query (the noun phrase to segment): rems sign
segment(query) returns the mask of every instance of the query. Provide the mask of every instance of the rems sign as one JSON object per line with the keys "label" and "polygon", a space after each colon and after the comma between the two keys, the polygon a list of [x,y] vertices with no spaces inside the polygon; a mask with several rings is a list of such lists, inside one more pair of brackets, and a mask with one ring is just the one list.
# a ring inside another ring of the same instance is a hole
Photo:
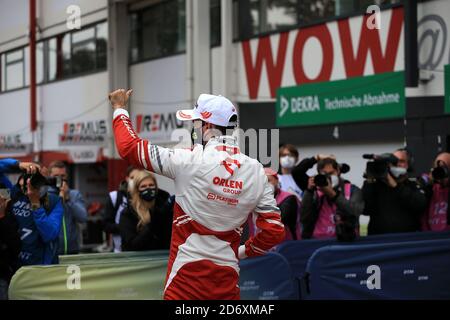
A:
{"label": "rems sign", "polygon": [[177,129],[184,128],[185,123],[176,119],[176,112],[164,112],[166,113],[157,112],[155,113],[145,114],[139,113],[134,117],[135,121],[134,127],[136,128],[136,131],[141,137],[150,139],[154,143],[167,143],[172,142],[171,139],[172,132]]}

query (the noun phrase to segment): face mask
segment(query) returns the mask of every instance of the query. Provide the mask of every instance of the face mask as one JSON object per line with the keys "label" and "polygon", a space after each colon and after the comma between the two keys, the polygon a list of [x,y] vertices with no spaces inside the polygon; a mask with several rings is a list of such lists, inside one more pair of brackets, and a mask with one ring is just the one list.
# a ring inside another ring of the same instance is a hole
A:
{"label": "face mask", "polygon": [[390,168],[390,172],[395,178],[399,178],[401,176],[406,174],[407,173],[407,169],[402,167],[392,167]]}
{"label": "face mask", "polygon": [[139,195],[142,200],[149,202],[155,199],[157,194],[157,190],[154,186],[153,188],[148,188],[142,191],[140,191]]}
{"label": "face mask", "polygon": [[338,186],[339,184],[339,177],[336,175],[331,175],[331,180],[332,188],[334,188]]}
{"label": "face mask", "polygon": [[280,164],[282,168],[289,169],[293,168],[295,164],[295,158],[291,156],[284,156],[280,158]]}

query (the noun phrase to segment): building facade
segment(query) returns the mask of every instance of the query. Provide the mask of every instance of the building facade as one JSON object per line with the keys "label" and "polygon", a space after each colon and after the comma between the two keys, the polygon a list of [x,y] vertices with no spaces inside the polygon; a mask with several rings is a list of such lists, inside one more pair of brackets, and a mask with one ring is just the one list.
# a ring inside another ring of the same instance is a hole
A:
{"label": "building facade", "polygon": [[[0,102],[3,112],[0,122],[0,155],[48,163],[56,158],[69,162],[75,187],[83,191],[89,203],[103,201],[107,191],[116,187],[124,172],[125,165],[117,156],[111,130],[111,112],[107,99],[108,92],[117,87],[133,88],[134,92],[130,105],[131,116],[139,135],[160,144],[172,144],[183,124],[175,119],[175,110],[191,107],[201,92],[225,95],[237,104],[240,116],[240,127],[244,129],[279,129],[279,143],[291,143],[298,146],[301,158],[321,153],[332,153],[352,167],[346,177],[361,185],[365,162],[361,154],[389,152],[406,144],[414,153],[417,171],[428,170],[432,159],[438,151],[448,150],[450,142],[450,109],[446,104],[450,90],[445,79],[450,61],[450,0],[421,1],[417,2],[417,45],[410,47],[405,39],[406,17],[403,1],[397,0],[155,0],[138,1],[76,0],[0,0]],[[411,47],[418,56],[417,85],[406,85],[404,79],[410,71],[406,66],[411,57]],[[377,4],[381,14],[365,14],[371,4]],[[171,182],[160,177],[160,186],[173,192]],[[29,30],[35,24],[34,41]]]}

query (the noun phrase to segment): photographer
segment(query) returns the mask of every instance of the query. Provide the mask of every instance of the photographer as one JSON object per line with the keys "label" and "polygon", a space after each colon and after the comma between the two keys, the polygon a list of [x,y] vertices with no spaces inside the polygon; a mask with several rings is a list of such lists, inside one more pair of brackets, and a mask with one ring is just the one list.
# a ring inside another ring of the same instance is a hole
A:
{"label": "photographer", "polygon": [[429,203],[422,220],[422,230],[427,231],[439,231],[450,230],[450,208],[449,204],[450,196],[450,179],[449,175],[450,167],[450,153],[442,152],[435,159],[433,168],[429,176],[422,177],[421,181],[422,181],[427,197]]}
{"label": "photographer", "polygon": [[[25,162],[20,162],[14,159],[2,159],[0,162],[0,180],[7,186],[10,191],[11,197],[11,210],[17,221],[19,233],[21,237],[21,251],[19,255],[19,266],[45,264],[54,264],[58,262],[58,236],[60,231],[63,212],[63,208],[60,197],[46,193],[43,187],[46,183],[46,179],[41,173],[45,173],[45,168],[42,168],[37,164]],[[19,172],[23,172],[16,185],[12,185],[4,174],[7,173]]]}
{"label": "photographer", "polygon": [[7,300],[8,286],[11,278],[17,267],[17,258],[19,254],[21,244],[16,221],[11,211],[9,191],[3,183],[0,183],[0,300]]}
{"label": "photographer", "polygon": [[364,215],[370,216],[368,231],[369,235],[377,234],[407,232],[412,232],[420,230],[420,218],[424,211],[426,206],[426,197],[424,191],[416,181],[412,181],[408,179],[408,170],[412,170],[410,154],[404,149],[400,149],[391,154],[385,154],[378,156],[368,155],[362,157],[375,159],[367,164],[365,180],[362,190],[365,203]]}
{"label": "photographer", "polygon": [[339,164],[332,158],[320,158],[317,164],[318,176],[308,178],[308,184],[303,197],[301,213],[301,220],[303,227],[302,239],[317,238],[328,238],[337,237],[338,240],[347,241],[354,240],[359,233],[358,217],[362,212],[364,205],[360,189],[348,181],[344,180],[340,177],[341,171]]}
{"label": "photographer", "polygon": [[48,192],[55,195],[59,195],[63,201],[64,213],[62,223],[62,227],[59,236],[59,248],[58,255],[79,254],[80,244],[79,229],[78,224],[86,223],[88,217],[84,199],[80,191],[69,188],[68,182],[67,169],[65,165],[62,161],[54,161],[49,166],[49,175],[54,178],[55,185],[49,186]]}

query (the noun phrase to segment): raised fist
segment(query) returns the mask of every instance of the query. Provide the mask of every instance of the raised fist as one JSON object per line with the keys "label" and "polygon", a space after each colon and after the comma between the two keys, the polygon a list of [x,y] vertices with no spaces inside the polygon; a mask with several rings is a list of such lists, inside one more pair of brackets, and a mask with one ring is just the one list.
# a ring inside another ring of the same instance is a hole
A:
{"label": "raised fist", "polygon": [[124,89],[117,89],[109,94],[109,99],[112,106],[114,110],[120,108],[125,108],[127,105],[129,98],[130,97],[133,90],[131,89],[127,91]]}

